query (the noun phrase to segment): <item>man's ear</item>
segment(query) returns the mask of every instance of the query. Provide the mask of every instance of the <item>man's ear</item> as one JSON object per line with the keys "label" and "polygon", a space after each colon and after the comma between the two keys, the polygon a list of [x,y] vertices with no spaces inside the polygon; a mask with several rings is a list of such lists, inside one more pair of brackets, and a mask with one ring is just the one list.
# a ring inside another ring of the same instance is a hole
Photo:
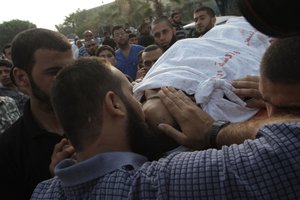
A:
{"label": "man's ear", "polygon": [[174,27],[173,26],[172,31],[174,36],[176,36],[176,28]]}
{"label": "man's ear", "polygon": [[216,24],[216,17],[213,17],[212,20],[213,24]]}
{"label": "man's ear", "polygon": [[112,115],[125,116],[126,114],[126,110],[123,103],[119,97],[119,96],[114,93],[115,92],[110,91],[106,93],[104,101],[104,106],[108,112],[112,114]]}
{"label": "man's ear", "polygon": [[30,86],[30,81],[27,73],[23,70],[17,67],[14,67],[12,73],[12,78],[13,78],[15,83],[20,90],[23,91],[27,91]]}

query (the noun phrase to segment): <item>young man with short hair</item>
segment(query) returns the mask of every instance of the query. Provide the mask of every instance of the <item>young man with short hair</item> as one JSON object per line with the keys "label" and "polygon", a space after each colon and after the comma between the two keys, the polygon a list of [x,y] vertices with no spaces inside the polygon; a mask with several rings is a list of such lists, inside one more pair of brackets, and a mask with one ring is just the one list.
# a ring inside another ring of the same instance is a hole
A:
{"label": "young man with short hair", "polygon": [[198,37],[203,35],[207,32],[212,28],[214,27],[216,22],[216,18],[214,10],[212,8],[204,6],[196,9],[193,14],[193,18],[194,18],[196,32],[194,37]]}
{"label": "young man with short hair", "polygon": [[119,48],[115,51],[116,57],[116,67],[125,74],[126,74],[133,80],[135,80],[137,72],[138,58],[138,54],[142,49],[143,51],[144,47],[139,45],[133,44],[129,44],[128,35],[128,33],[126,33],[125,28],[121,26],[114,26],[112,29],[112,33],[114,41],[117,43]]}
{"label": "young man with short hair", "polygon": [[0,190],[2,195],[11,199],[29,199],[37,183],[53,176],[49,173],[49,166],[54,145],[59,143],[64,136],[64,132],[54,113],[50,100],[50,92],[55,77],[59,71],[65,67],[68,63],[73,61],[71,46],[67,38],[63,35],[57,32],[45,29],[36,28],[26,30],[18,34],[14,39],[12,43],[12,59],[14,66],[12,73],[15,82],[18,88],[30,97],[25,106],[23,115],[8,129],[4,133],[0,135],[0,181],[2,186]]}
{"label": "young man with short hair", "polygon": [[173,26],[172,24],[166,16],[161,16],[153,21],[151,25],[151,33],[153,36],[156,44],[159,46],[165,51],[177,41],[176,36],[176,30]]}

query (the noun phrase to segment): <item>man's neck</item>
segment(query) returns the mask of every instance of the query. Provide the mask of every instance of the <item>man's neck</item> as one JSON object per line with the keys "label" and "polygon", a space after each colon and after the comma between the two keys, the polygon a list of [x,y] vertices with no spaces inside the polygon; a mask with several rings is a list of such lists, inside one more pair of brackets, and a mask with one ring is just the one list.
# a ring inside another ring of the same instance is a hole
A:
{"label": "man's neck", "polygon": [[128,44],[121,46],[119,44],[119,48],[120,48],[122,52],[129,51],[131,47],[131,45],[129,44]]}
{"label": "man's neck", "polygon": [[48,131],[48,132],[52,132],[57,134],[59,135],[63,135],[64,132],[53,111],[51,107],[50,109],[49,106],[44,103],[37,102],[37,100],[31,99],[30,102],[30,106],[32,114],[35,120],[40,127]]}
{"label": "man's neck", "polygon": [[131,44],[129,44],[127,45],[122,47],[120,46],[121,51],[124,56],[127,57],[128,57],[130,52],[131,46]]}

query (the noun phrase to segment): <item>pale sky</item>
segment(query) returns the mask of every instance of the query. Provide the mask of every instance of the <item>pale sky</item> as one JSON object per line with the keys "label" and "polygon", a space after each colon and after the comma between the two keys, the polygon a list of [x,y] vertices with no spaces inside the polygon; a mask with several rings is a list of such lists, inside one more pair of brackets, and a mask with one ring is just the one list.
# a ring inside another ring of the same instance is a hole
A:
{"label": "pale sky", "polygon": [[72,13],[76,12],[77,8],[82,9],[80,10],[93,8],[108,3],[115,1],[113,0],[7,0],[1,4],[0,24],[5,21],[9,21],[15,19],[29,21],[34,24],[39,28],[45,28],[55,30],[55,25],[62,24],[64,21],[65,17]]}

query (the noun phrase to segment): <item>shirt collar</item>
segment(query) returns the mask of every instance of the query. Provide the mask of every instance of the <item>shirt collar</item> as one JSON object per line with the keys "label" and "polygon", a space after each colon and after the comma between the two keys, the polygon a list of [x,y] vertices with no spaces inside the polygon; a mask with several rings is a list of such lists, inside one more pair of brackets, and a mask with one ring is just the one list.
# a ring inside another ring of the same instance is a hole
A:
{"label": "shirt collar", "polygon": [[79,184],[101,177],[108,173],[109,173],[118,169],[124,169],[123,167],[128,165],[132,166],[132,169],[138,169],[141,165],[147,161],[147,158],[141,155],[131,152],[108,152],[104,153],[98,154],[86,160],[80,162],[76,162],[75,160],[70,159],[66,159],[60,162],[55,168],[55,173],[62,181],[62,185],[69,186]]}

